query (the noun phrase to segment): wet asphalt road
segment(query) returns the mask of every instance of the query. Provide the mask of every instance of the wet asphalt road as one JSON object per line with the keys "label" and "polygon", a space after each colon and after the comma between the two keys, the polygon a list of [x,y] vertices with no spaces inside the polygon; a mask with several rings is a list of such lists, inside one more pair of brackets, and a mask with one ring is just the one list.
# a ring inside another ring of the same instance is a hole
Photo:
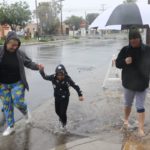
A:
{"label": "wet asphalt road", "polygon": [[[46,121],[43,114],[41,114],[41,122],[37,121],[33,126],[32,132],[33,132],[30,142],[37,140],[39,143],[41,142],[41,147],[36,148],[36,146],[31,144],[32,146],[31,150],[40,150],[43,145],[42,144],[48,142],[43,146],[51,148],[57,145],[65,143],[78,138],[100,134],[103,140],[114,142],[123,140],[120,136],[112,137],[113,131],[110,135],[110,126],[118,130],[117,126],[121,122],[118,122],[120,115],[118,111],[122,105],[119,92],[107,91],[102,91],[102,84],[106,74],[110,62],[113,54],[117,52],[127,42],[123,40],[107,40],[91,39],[89,40],[85,40],[77,44],[65,45],[56,47],[52,47],[48,45],[42,45],[26,46],[22,47],[22,48],[32,60],[39,63],[44,64],[45,68],[45,72],[48,74],[53,74],[57,65],[61,63],[65,65],[69,74],[73,80],[77,82],[80,86],[83,91],[85,99],[85,102],[81,103],[77,101],[77,93],[71,90],[70,104],[68,110],[68,117],[69,131],[72,133],[67,136],[60,136],[47,133],[36,131],[41,126],[45,126],[46,129],[51,132],[56,124],[57,117],[54,112],[53,97],[53,89],[51,83],[43,80],[39,73],[40,72],[32,71],[27,69],[26,73],[30,88],[30,92],[26,92],[26,100],[31,111],[33,111],[43,104],[48,101],[50,102],[50,106],[46,108],[50,110],[44,110],[46,115],[48,112],[50,117]],[[28,129],[13,140],[11,136],[9,141],[2,141],[9,144],[1,144],[0,148],[10,144],[12,141],[16,146],[16,139],[21,144],[17,144],[19,147],[23,144],[28,144],[29,140],[27,135],[30,129]],[[17,120],[23,116],[17,111],[15,114]],[[44,134],[49,136],[49,138],[44,138]],[[43,136],[41,140],[37,138]],[[111,100],[115,99],[115,101]],[[28,150],[29,148],[25,148]]]}
{"label": "wet asphalt road", "polygon": [[[50,47],[46,45],[25,46],[22,48],[32,60],[39,63],[44,64],[45,68],[45,72],[48,74],[53,74],[57,65],[61,63],[65,65],[71,77],[79,84],[84,80],[91,80],[89,79],[93,77],[92,76],[88,76],[92,70],[97,70],[101,73],[97,75],[99,80],[104,80],[105,75],[108,68],[109,63],[114,52],[122,47],[123,43],[126,43],[123,41],[119,42],[119,43],[115,40],[106,40],[102,41],[98,40],[87,40],[89,41],[84,41],[80,43],[76,44],[69,45],[65,45],[61,47]],[[27,75],[28,83],[29,81],[30,91],[26,93],[26,99],[30,109],[33,110],[46,101],[51,99],[53,96],[53,89],[50,82],[46,81],[44,81],[38,72],[32,71],[27,69],[26,71]]]}

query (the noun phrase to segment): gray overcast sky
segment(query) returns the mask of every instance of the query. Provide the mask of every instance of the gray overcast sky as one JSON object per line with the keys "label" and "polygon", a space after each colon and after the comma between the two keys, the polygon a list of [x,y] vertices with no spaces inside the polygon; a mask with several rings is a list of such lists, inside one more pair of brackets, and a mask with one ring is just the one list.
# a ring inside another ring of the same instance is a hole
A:
{"label": "gray overcast sky", "polygon": [[[64,0],[63,5],[63,14],[64,18],[68,17],[72,15],[83,16],[84,18],[86,12],[87,13],[96,12],[100,13],[102,8],[103,8],[102,4],[103,5],[104,4],[104,8],[108,8],[114,5],[122,3],[125,0]],[[34,10],[35,8],[35,0],[23,0],[25,1],[29,4],[31,9]],[[138,0],[138,2],[147,3],[148,0]],[[37,0],[38,2],[47,1],[51,1],[49,0]],[[21,0],[9,0],[9,2],[19,1]],[[3,0],[0,0],[1,1]]]}

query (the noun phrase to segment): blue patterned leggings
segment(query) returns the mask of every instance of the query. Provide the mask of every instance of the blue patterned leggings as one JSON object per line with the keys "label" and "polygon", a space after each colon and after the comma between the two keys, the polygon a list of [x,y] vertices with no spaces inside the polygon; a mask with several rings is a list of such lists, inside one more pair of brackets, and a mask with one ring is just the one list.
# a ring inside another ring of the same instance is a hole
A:
{"label": "blue patterned leggings", "polygon": [[20,110],[25,116],[27,112],[27,106],[24,101],[26,100],[24,99],[25,93],[25,89],[24,85],[20,80],[19,82],[12,84],[1,84],[0,82],[0,99],[2,100],[3,106],[3,110],[6,118],[6,122],[9,127],[13,127],[15,122],[14,117],[14,106]]}

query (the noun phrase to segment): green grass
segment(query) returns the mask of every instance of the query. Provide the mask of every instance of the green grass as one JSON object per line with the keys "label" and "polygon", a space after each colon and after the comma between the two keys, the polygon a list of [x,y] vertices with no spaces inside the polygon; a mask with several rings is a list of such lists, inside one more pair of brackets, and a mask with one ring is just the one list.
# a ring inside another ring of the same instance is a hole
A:
{"label": "green grass", "polygon": [[0,40],[0,45],[3,45],[4,44],[4,40]]}
{"label": "green grass", "polygon": [[[55,37],[49,36],[51,37],[40,37],[39,40],[36,38],[26,39],[23,37],[18,38],[20,39],[22,44],[34,43],[35,41],[35,43],[38,42],[45,42],[59,40],[54,38]],[[4,43],[4,39],[1,39],[0,41],[0,45],[3,45]],[[79,37],[74,37],[74,39],[79,39]]]}
{"label": "green grass", "polygon": [[72,38],[76,39],[80,39],[80,37],[79,36],[75,36]]}
{"label": "green grass", "polygon": [[27,43],[38,42],[38,40],[34,38],[32,39],[33,38],[29,39],[21,38],[20,37],[21,43]]}
{"label": "green grass", "polygon": [[[47,39],[43,39],[39,40],[34,38],[35,39],[28,39],[20,38],[22,45],[24,43],[28,43],[41,42],[48,42],[48,40]],[[0,41],[0,45],[3,45],[4,44],[4,40],[2,38]],[[52,41],[52,40],[51,39],[51,41]]]}

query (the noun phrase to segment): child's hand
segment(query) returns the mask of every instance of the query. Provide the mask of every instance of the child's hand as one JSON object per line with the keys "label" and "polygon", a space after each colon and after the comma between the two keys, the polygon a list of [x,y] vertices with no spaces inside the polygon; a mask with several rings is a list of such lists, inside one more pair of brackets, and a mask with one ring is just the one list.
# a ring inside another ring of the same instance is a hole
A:
{"label": "child's hand", "polygon": [[80,101],[83,101],[84,99],[83,95],[82,97],[81,95],[79,98]]}
{"label": "child's hand", "polygon": [[39,70],[42,71],[44,71],[44,67],[41,63],[39,66]]}

